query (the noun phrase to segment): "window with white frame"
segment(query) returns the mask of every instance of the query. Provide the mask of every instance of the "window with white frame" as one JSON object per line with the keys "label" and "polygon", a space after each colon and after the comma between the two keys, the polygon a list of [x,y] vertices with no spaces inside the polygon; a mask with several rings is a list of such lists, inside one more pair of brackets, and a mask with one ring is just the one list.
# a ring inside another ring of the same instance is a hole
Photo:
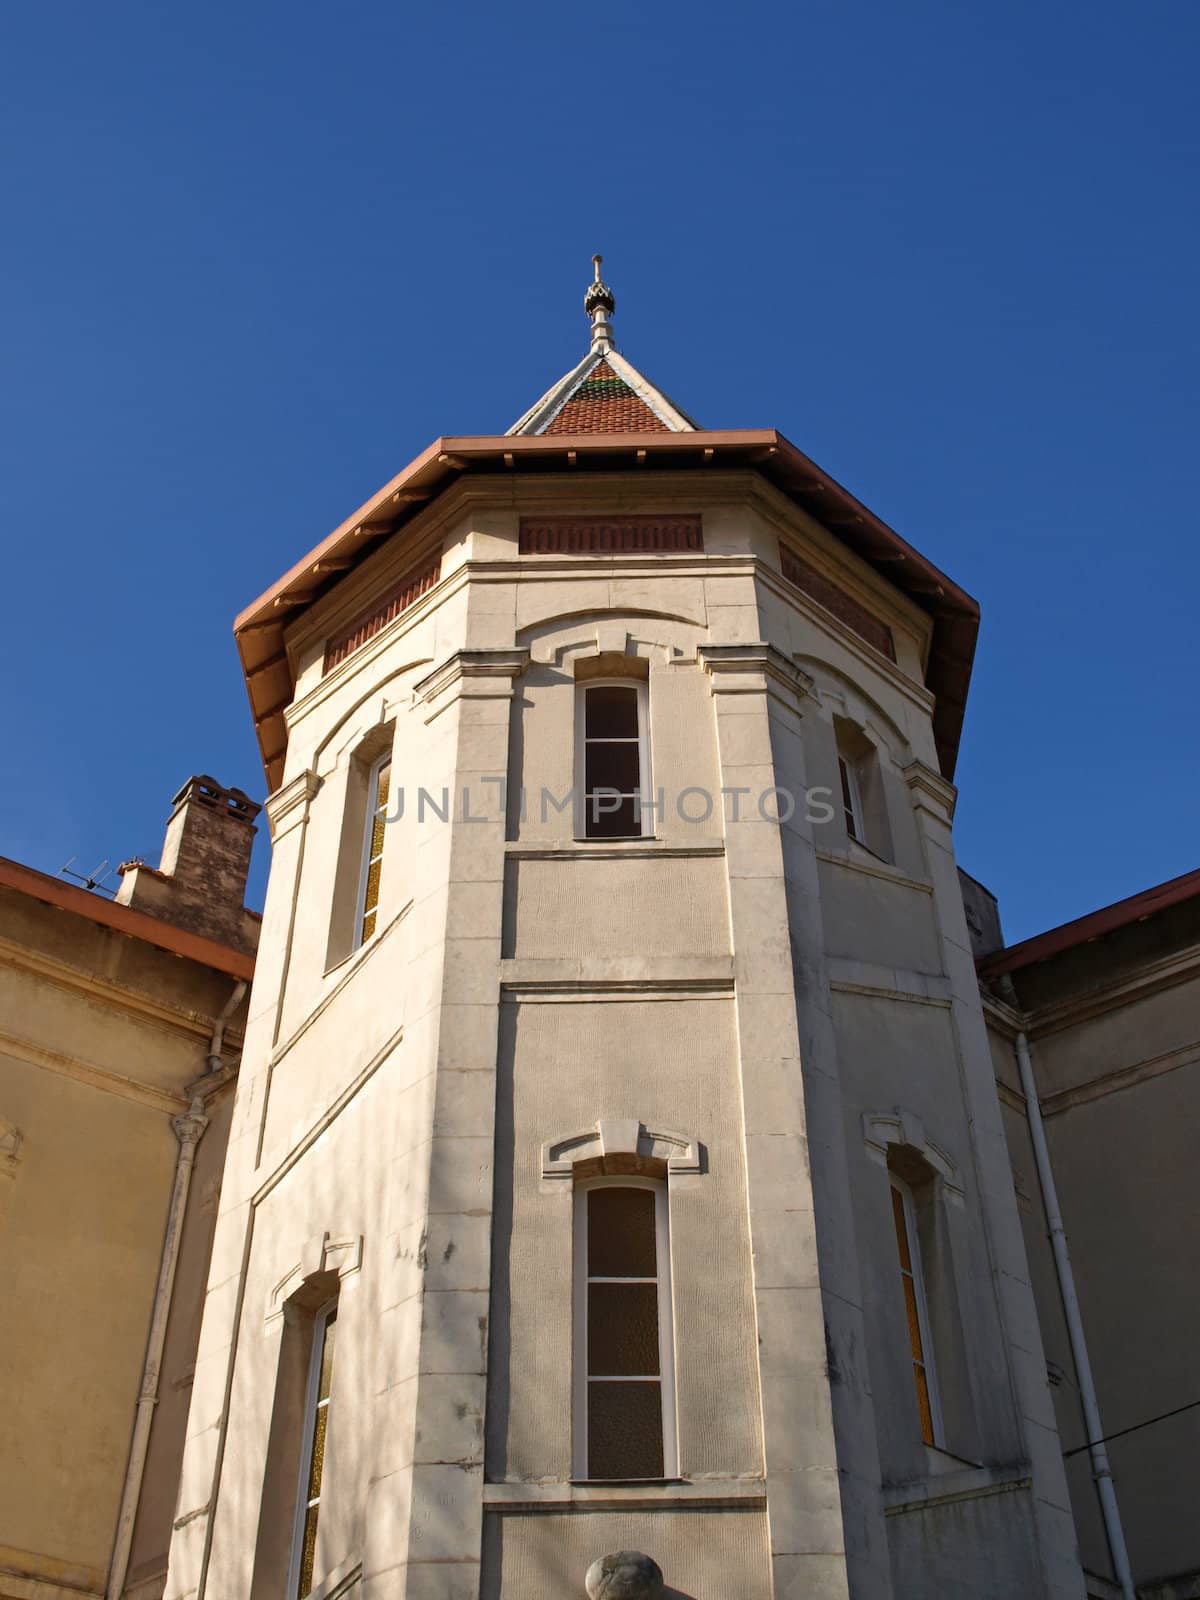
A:
{"label": "window with white frame", "polygon": [[322,1499],[336,1330],[337,1302],[333,1299],[316,1312],[313,1320],[311,1356],[305,1407],[300,1480],[297,1499],[297,1512],[288,1594],[298,1600],[303,1600],[312,1592],[318,1519]]}
{"label": "window with white frame", "polygon": [[607,678],[580,682],[577,689],[576,716],[576,787],[578,799],[578,832],[582,837],[616,839],[639,837],[650,831],[648,810],[647,687],[645,681]]}
{"label": "window with white frame", "polygon": [[575,1352],[574,1471],[577,1478],[591,1480],[663,1479],[677,1472],[667,1193],[665,1183],[626,1177],[602,1177],[580,1185],[575,1194]]}
{"label": "window with white frame", "polygon": [[373,935],[376,929],[386,828],[386,816],[390,791],[391,755],[386,753],[374,762],[369,772],[365,833],[362,849],[361,874],[356,919],[356,947],[366,943]]}
{"label": "window with white frame", "polygon": [[891,833],[883,772],[878,747],[861,726],[846,718],[835,716],[834,725],[841,815],[847,839],[885,861],[892,859]]}
{"label": "window with white frame", "polygon": [[865,843],[865,827],[861,794],[857,770],[851,758],[839,751],[838,764],[844,823],[848,837],[860,843]]}
{"label": "window with white frame", "polygon": [[922,1438],[925,1444],[941,1448],[943,1433],[938,1391],[933,1362],[933,1352],[916,1214],[912,1191],[900,1178],[890,1174],[891,1199],[911,1360]]}

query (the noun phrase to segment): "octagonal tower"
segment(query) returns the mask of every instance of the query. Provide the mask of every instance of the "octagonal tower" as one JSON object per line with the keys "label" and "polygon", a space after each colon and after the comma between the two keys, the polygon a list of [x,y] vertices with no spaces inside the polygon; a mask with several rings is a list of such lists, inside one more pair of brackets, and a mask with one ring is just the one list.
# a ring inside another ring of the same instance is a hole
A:
{"label": "octagonal tower", "polygon": [[617,352],[597,258],[588,354],[504,436],[439,439],[238,618],[237,632],[269,784],[273,861],[200,1348],[167,1594],[174,1600],[363,1596],[371,1600],[564,1600],[606,1554],[642,1552],[594,1572],[662,1573],[667,1596],[732,1599],[1083,1596],[1063,1475],[951,841],[954,764],[979,613],[972,600],[776,431],[704,431]]}

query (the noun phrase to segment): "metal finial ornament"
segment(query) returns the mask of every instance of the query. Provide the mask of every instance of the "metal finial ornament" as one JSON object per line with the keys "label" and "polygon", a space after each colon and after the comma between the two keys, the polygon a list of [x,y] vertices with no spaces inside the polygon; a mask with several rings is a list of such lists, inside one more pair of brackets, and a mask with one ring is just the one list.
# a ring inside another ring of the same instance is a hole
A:
{"label": "metal finial ornament", "polygon": [[612,333],[608,319],[615,311],[615,297],[612,291],[602,280],[600,274],[602,257],[598,254],[593,257],[594,280],[587,290],[584,303],[585,314],[591,318],[593,323],[592,340],[593,346],[609,346],[612,342]]}
{"label": "metal finial ornament", "polygon": [[598,254],[593,257],[594,273],[594,280],[587,290],[584,305],[586,314],[591,318],[600,306],[610,315],[615,312],[615,298],[612,291],[601,279],[600,270],[603,258]]}

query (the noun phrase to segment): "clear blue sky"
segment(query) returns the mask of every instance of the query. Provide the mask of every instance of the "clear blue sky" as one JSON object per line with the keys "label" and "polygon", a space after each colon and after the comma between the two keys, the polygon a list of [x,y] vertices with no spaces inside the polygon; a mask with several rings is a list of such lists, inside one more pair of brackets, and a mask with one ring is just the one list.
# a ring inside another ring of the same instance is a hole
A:
{"label": "clear blue sky", "polygon": [[0,72],[4,405],[0,437],[7,660],[4,749],[20,753],[0,793],[0,851],[42,868],[157,852],[173,789],[196,770],[262,795],[263,783],[229,626],[233,615],[439,433],[500,432],[585,349],[581,300],[594,250],[604,251],[621,349],[708,427],[777,426],[980,600],[984,619],[959,772],[958,856],[999,895],[1011,941],[1197,865],[1196,631],[1200,478],[1197,306],[1200,13],[1189,4],[859,3],[455,6],[65,3],[10,9]]}

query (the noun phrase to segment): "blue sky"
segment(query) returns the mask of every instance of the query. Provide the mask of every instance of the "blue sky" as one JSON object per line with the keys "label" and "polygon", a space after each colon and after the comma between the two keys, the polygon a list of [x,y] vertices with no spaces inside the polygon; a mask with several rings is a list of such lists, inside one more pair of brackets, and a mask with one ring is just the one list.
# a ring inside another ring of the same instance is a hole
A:
{"label": "blue sky", "polygon": [[958,857],[999,895],[1010,941],[1196,866],[1197,356],[1199,14],[1192,5],[887,3],[445,6],[65,4],[12,9],[0,67],[5,320],[0,469],[9,671],[4,749],[19,753],[0,792],[0,851],[44,869],[157,852],[172,792],[191,771],[207,771],[262,798],[263,784],[230,630],[231,616],[439,433],[500,432],[585,349],[581,298],[597,248],[617,294],[620,348],[707,427],[777,426],[980,600],[984,619],[959,769]]}

